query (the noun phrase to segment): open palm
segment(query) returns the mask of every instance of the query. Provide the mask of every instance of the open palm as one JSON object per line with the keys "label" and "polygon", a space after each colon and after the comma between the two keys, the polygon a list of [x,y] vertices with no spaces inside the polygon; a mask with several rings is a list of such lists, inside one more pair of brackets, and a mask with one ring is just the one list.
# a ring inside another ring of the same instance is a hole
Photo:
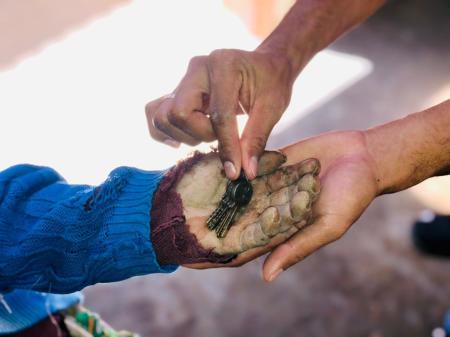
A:
{"label": "open palm", "polygon": [[364,133],[353,132],[338,132],[326,134],[302,141],[283,149],[288,158],[288,164],[300,161],[305,158],[312,156],[320,160],[322,168],[320,176],[321,194],[313,208],[313,221],[311,225],[304,228],[287,241],[276,248],[265,261],[263,273],[265,279],[271,281],[282,271],[288,268],[321,247],[341,237],[358,218],[377,195],[378,189],[376,170],[365,142]]}
{"label": "open palm", "polygon": [[[318,195],[320,187],[317,178],[320,168],[319,162],[315,159],[309,159],[283,167],[286,158],[281,152],[264,152],[259,162],[257,177],[251,181],[253,196],[249,204],[245,206],[237,213],[233,224],[224,238],[218,238],[215,232],[207,228],[206,221],[217,206],[225,191],[227,181],[218,154],[214,152],[207,154],[199,154],[179,164],[174,170],[180,175],[173,186],[182,203],[182,215],[185,221],[176,221],[168,226],[162,226],[151,235],[156,242],[167,235],[178,240],[175,245],[181,255],[185,254],[185,258],[181,258],[177,262],[199,268],[211,267],[215,265],[207,262],[218,262],[226,260],[231,256],[238,255],[233,264],[242,263],[256,255],[260,255],[291,236],[310,221],[312,212],[312,205]],[[193,253],[191,245],[184,244],[192,234],[200,247]],[[176,226],[187,227],[188,233],[181,235],[169,235],[181,231]],[[168,202],[164,207],[171,207]],[[168,208],[165,213],[172,213]],[[205,264],[191,265],[200,262]]]}
{"label": "open palm", "polygon": [[[320,169],[318,161],[314,159],[308,159],[292,165],[280,168],[286,160],[285,156],[278,152],[266,152],[261,158],[259,168],[258,177],[251,181],[253,188],[253,196],[249,204],[237,214],[235,223],[231,227],[225,238],[218,238],[215,232],[208,229],[205,224],[209,216],[217,206],[225,191],[226,179],[218,156],[215,152],[206,156],[179,180],[176,188],[182,199],[184,212],[189,231],[194,234],[201,246],[221,255],[232,254],[239,254],[257,247],[265,246],[271,242],[285,240],[305,225],[311,217],[311,206],[319,191],[319,186],[316,177]],[[193,181],[198,181],[201,188],[192,184]]]}

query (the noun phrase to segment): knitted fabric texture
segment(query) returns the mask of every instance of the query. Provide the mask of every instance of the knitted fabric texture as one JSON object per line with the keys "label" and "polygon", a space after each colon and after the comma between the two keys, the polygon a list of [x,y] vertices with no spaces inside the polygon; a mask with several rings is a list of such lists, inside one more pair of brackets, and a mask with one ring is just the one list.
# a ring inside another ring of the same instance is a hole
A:
{"label": "knitted fabric texture", "polygon": [[52,168],[29,165],[17,165],[0,173],[0,293],[6,306],[0,303],[0,334],[22,331],[48,316],[48,312],[54,312],[79,302],[80,294],[60,296],[35,292],[69,293],[99,282],[114,282],[138,275],[174,271],[177,266],[173,265],[159,266],[150,237],[152,197],[165,172],[161,171],[146,171],[125,167],[115,169],[104,183],[96,187],[84,185],[70,185]]}
{"label": "knitted fabric texture", "polygon": [[159,267],[150,238],[150,212],[153,193],[164,175],[162,171],[151,172],[125,167],[115,169],[104,183],[96,187],[84,185],[70,185],[58,174],[50,168],[27,165],[18,165],[0,173],[0,292],[4,293],[13,289],[29,289],[46,292],[59,293],[69,293],[99,282],[110,282],[122,280],[133,276],[159,272],[169,272],[175,270],[176,266]]}
{"label": "knitted fabric texture", "polygon": [[210,249],[203,248],[198,242],[194,234],[190,233],[183,211],[183,206],[181,198],[179,194],[176,190],[176,185],[183,175],[193,168],[194,165],[207,155],[196,151],[190,158],[180,162],[167,173],[163,179],[154,195],[151,216],[152,220],[151,233],[151,240],[155,248],[158,261],[161,265],[172,264],[187,264],[204,262],[225,263],[232,259],[235,255],[220,255],[214,252]]}

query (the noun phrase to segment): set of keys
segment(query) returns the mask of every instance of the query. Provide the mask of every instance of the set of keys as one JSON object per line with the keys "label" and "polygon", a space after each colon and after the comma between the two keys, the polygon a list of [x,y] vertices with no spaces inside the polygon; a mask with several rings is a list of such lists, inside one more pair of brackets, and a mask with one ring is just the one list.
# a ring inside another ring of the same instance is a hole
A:
{"label": "set of keys", "polygon": [[224,238],[232,224],[239,209],[248,204],[252,198],[253,190],[251,183],[249,182],[244,173],[241,172],[240,177],[234,181],[228,181],[225,192],[217,207],[207,220],[208,229],[215,231],[218,238]]}

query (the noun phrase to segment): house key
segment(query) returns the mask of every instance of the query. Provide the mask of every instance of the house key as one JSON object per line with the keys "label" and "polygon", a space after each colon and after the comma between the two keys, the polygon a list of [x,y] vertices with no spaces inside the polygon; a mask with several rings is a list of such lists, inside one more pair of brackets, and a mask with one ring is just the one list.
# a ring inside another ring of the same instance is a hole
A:
{"label": "house key", "polygon": [[215,230],[218,238],[224,238],[233,222],[235,215],[240,208],[247,205],[250,201],[252,196],[253,190],[252,186],[246,177],[242,172],[240,176],[236,181],[228,181],[225,192],[216,209],[210,216],[207,221],[208,228],[211,230]]}

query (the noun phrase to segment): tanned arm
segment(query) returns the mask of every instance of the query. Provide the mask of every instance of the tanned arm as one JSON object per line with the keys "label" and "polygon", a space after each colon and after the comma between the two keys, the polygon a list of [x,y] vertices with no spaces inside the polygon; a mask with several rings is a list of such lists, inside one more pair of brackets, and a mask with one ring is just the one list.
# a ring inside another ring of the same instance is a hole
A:
{"label": "tanned arm", "polygon": [[364,21],[378,10],[386,1],[382,0],[370,0],[366,1],[354,0],[298,0],[275,30],[265,39],[257,49],[263,51],[276,52],[287,56],[291,64],[293,77],[296,77],[310,59],[318,52],[326,47],[343,34]]}
{"label": "tanned arm", "polygon": [[380,194],[396,192],[412,186],[430,177],[450,174],[450,99],[440,104],[424,111],[409,115],[402,119],[366,131],[367,146],[375,162]]}

